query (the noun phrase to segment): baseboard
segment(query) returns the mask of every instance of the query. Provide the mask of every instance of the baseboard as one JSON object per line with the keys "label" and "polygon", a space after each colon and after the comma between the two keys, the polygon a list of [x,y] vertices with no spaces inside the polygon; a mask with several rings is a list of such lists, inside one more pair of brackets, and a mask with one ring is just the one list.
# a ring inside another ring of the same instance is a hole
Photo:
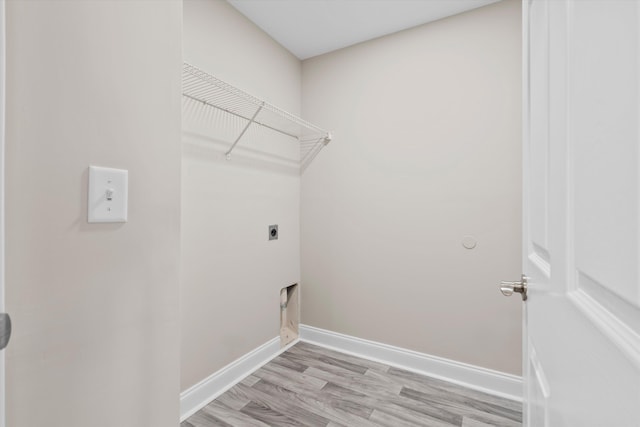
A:
{"label": "baseboard", "polygon": [[[300,340],[335,350],[448,381],[495,395],[515,400],[522,401],[522,381],[521,377],[447,359],[325,330],[307,325],[299,325]],[[180,418],[181,422],[196,412],[249,375],[298,342],[298,339],[284,348],[280,348],[280,338],[276,337],[226,366],[180,394]]]}
{"label": "baseboard", "polygon": [[300,325],[300,340],[339,351],[418,373],[452,382],[471,388],[495,395],[522,402],[522,378],[517,376],[447,359],[358,338],[305,325]]}
{"label": "baseboard", "polygon": [[213,374],[199,383],[191,387],[180,394],[180,420],[181,422],[205,406],[210,402],[252,373],[296,343],[297,340],[293,342],[284,348],[280,348],[280,338],[276,337],[226,366]]}

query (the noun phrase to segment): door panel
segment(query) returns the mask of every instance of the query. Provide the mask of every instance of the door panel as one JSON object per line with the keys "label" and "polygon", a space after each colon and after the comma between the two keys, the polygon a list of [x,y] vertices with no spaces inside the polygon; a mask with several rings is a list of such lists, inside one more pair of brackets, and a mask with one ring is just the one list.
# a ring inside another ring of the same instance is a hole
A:
{"label": "door panel", "polygon": [[[599,7],[597,2],[576,2],[571,5],[570,41],[581,40],[585,48],[572,43],[569,50],[569,144],[573,165],[570,185],[573,197],[570,221],[574,224],[575,238],[575,267],[577,274],[574,280],[574,287],[580,289],[582,282],[588,281],[591,287],[601,287],[618,295],[637,307],[639,302],[638,283],[638,223],[640,219],[638,209],[638,72],[638,3],[626,1],[605,8]],[[613,23],[602,28],[602,21]],[[614,252],[616,257],[606,256]]]}
{"label": "door panel", "polygon": [[[524,188],[525,193],[524,272],[529,278],[529,296],[525,310],[525,426],[640,427],[640,286],[638,270],[640,263],[640,179],[639,120],[640,106],[638,34],[640,11],[639,3],[634,1],[533,0],[525,3],[524,9],[525,75]],[[546,241],[541,237],[540,224],[546,224]]]}
{"label": "door panel", "polygon": [[549,268],[549,224],[548,217],[549,195],[549,119],[548,115],[549,91],[549,77],[546,71],[549,57],[547,53],[548,35],[547,21],[548,7],[547,0],[532,4],[530,10],[530,20],[536,24],[531,26],[532,35],[530,49],[531,61],[542,65],[538,68],[530,70],[529,92],[531,105],[536,107],[530,109],[529,119],[531,136],[537,143],[529,146],[529,159],[532,169],[538,173],[538,179],[530,182],[530,206],[531,212],[529,226],[530,244],[527,250],[530,260],[543,272],[547,272]]}
{"label": "door panel", "polygon": [[533,345],[529,342],[529,364],[528,369],[531,375],[532,381],[529,385],[530,389],[529,398],[531,403],[529,412],[530,418],[530,425],[535,426],[545,427],[549,425],[549,413],[548,409],[549,399],[549,387],[547,379],[543,369],[539,362]]}

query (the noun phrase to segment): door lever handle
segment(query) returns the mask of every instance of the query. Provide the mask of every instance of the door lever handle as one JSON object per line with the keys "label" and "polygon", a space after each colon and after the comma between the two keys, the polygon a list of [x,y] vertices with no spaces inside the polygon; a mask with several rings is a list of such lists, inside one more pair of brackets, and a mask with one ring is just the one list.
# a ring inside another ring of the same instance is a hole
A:
{"label": "door lever handle", "polygon": [[501,293],[505,296],[511,296],[515,292],[521,294],[523,302],[527,300],[527,278],[523,273],[521,280],[516,282],[512,281],[502,281],[500,284],[500,289]]}

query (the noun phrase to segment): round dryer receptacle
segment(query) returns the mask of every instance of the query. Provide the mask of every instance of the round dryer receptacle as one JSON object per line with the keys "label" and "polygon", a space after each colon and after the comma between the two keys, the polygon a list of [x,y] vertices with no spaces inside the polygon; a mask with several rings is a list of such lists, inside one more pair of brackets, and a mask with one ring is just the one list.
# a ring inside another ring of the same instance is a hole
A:
{"label": "round dryer receptacle", "polygon": [[463,237],[462,244],[466,249],[473,249],[476,247],[477,243],[476,238],[470,235],[468,235]]}

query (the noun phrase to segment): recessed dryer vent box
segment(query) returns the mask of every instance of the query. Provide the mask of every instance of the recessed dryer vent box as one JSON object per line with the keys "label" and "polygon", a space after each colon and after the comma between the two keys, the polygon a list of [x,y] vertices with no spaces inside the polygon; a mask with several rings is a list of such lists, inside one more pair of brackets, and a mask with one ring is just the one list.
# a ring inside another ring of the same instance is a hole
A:
{"label": "recessed dryer vent box", "polygon": [[280,331],[281,347],[285,347],[299,337],[300,308],[299,303],[300,299],[299,294],[299,287],[297,283],[281,289],[280,294],[280,320],[281,318]]}

